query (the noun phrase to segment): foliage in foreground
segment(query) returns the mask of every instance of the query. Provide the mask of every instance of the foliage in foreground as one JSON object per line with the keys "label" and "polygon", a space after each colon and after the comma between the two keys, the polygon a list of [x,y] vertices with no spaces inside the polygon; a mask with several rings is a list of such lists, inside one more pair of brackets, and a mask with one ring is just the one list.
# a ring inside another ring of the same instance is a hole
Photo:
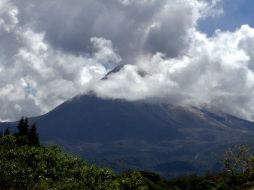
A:
{"label": "foliage in foreground", "polygon": [[204,190],[209,189],[213,190],[242,189],[251,189],[254,185],[254,171],[253,156],[246,157],[247,152],[244,146],[233,152],[229,152],[225,159],[225,172],[203,176],[186,176],[171,180],[166,180],[154,173],[145,171],[141,172],[134,171],[125,173],[119,176],[114,174],[110,169],[104,168],[99,168],[87,164],[78,158],[65,153],[57,146],[44,147],[24,145],[21,146],[17,145],[17,137],[10,135],[6,135],[0,138],[0,189],[29,189],[44,190],[48,189],[61,190],[67,190],[71,189],[78,190],[127,190],[131,189],[136,190],[146,190],[150,189],[155,190],[177,190],[181,189],[186,190]]}
{"label": "foliage in foreground", "polygon": [[0,138],[0,189],[39,189],[43,190],[50,189],[85,189],[89,190],[110,189],[114,190],[121,189],[138,189],[142,190],[148,189],[141,174],[137,172],[132,172],[122,176],[116,176],[111,170],[104,168],[96,168],[98,167],[88,165],[83,161],[78,158],[68,155],[56,146],[46,147],[38,147],[25,145],[21,146],[16,146],[16,136],[8,135]]}
{"label": "foliage in foreground", "polygon": [[146,190],[235,190],[254,189],[254,156],[247,146],[239,146],[229,150],[225,153],[224,164],[225,171],[220,173],[201,176],[184,176],[176,179],[168,180],[164,179],[160,176],[152,172],[144,171],[140,172],[134,171],[126,172],[120,176],[113,173],[110,169],[104,168],[98,168],[94,166],[86,164],[83,160],[65,153],[57,146],[44,147],[40,146],[39,137],[36,130],[36,126],[29,127],[27,119],[21,119],[18,125],[18,133],[13,134],[7,129],[0,137],[0,190],[13,190],[17,189],[28,190],[49,190],[47,189],[57,190]]}

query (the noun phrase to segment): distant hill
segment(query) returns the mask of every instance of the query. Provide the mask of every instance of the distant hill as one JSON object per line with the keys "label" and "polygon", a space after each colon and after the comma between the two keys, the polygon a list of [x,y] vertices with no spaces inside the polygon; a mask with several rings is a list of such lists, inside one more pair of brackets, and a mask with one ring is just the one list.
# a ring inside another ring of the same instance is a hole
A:
{"label": "distant hill", "polygon": [[[177,173],[188,172],[182,167],[186,164],[192,173],[196,167],[198,172],[219,169],[218,162],[225,148],[234,144],[252,143],[254,138],[254,124],[227,114],[212,112],[206,109],[200,109],[193,107],[178,107],[167,104],[150,103],[143,101],[130,102],[122,100],[107,100],[98,98],[93,95],[82,95],[65,102],[50,112],[39,117],[31,118],[32,121],[37,123],[42,142],[47,143],[56,143],[60,144],[69,152],[82,156],[90,162],[111,167],[119,171],[130,168],[155,170],[164,173],[168,173],[177,171]],[[171,166],[175,163],[178,163],[179,169]],[[13,125],[5,123],[4,126]],[[162,166],[167,166],[163,170]]]}

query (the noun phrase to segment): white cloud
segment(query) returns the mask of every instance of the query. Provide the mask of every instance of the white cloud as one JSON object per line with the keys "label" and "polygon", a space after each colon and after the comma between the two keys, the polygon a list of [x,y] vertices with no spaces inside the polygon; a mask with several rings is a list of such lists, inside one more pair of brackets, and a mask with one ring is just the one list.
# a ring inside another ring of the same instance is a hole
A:
{"label": "white cloud", "polygon": [[[123,98],[128,100],[153,99],[184,105],[192,105],[199,106],[206,104],[218,110],[223,111],[245,118],[254,120],[254,52],[254,29],[245,24],[233,32],[217,31],[211,38],[197,30],[198,20],[223,14],[219,0],[163,0],[159,1],[151,0],[136,1],[132,0],[109,0],[105,5],[105,1],[99,0],[76,1],[64,0],[60,2],[44,1],[0,0],[0,102],[1,120],[10,120],[17,119],[22,115],[37,115],[48,111],[62,102],[75,95],[93,90],[101,97],[108,98]],[[119,72],[109,75],[107,80],[101,80],[111,68],[122,63],[124,67]]]}
{"label": "white cloud", "polygon": [[116,54],[111,41],[102,38],[92,37],[91,40],[90,40],[96,50],[96,51],[93,55],[93,59],[94,59],[101,64],[107,67],[108,66],[109,68],[111,64],[112,66],[112,63],[118,63],[122,61],[121,57],[117,54]]}
{"label": "white cloud", "polygon": [[[111,41],[101,38],[91,38],[91,43],[90,47],[95,49],[91,54],[81,55],[75,55],[54,49],[45,39],[45,34],[41,33],[35,32],[29,27],[24,26],[22,27],[18,25],[18,15],[12,14],[16,8],[11,6],[8,1],[0,1],[1,14],[15,17],[2,17],[2,22],[5,26],[0,29],[1,36],[0,37],[0,50],[3,50],[0,55],[1,64],[0,79],[0,104],[1,120],[12,120],[17,119],[22,115],[27,115],[32,116],[41,114],[46,112],[58,105],[69,98],[81,93],[85,93],[89,89],[89,85],[95,81],[99,80],[105,76],[109,69],[117,65],[121,60],[120,56],[114,52]],[[8,58],[4,52],[5,48],[8,47],[11,41],[11,51],[7,51],[11,59]],[[10,41],[5,40],[10,38]]]}
{"label": "white cloud", "polygon": [[[127,66],[120,72],[113,75],[106,81],[100,82],[95,86],[95,90],[102,96],[117,98],[123,98],[131,100],[136,99],[151,98],[155,97],[165,99],[171,102],[184,105],[193,105],[200,106],[205,103],[218,110],[233,114],[248,119],[253,119],[254,107],[254,89],[253,56],[252,52],[249,48],[253,47],[254,39],[254,29],[244,24],[242,27],[234,32],[219,32],[210,38],[196,30],[191,30],[188,35],[191,37],[190,45],[184,56],[176,58],[169,58],[160,53],[140,58],[138,64],[134,66]],[[138,74],[138,70],[147,73],[144,77]]]}
{"label": "white cloud", "polygon": [[4,30],[4,31],[8,32],[14,28],[18,23],[17,14],[18,16],[18,9],[10,4],[9,3],[7,0],[1,0],[0,3],[0,30]]}

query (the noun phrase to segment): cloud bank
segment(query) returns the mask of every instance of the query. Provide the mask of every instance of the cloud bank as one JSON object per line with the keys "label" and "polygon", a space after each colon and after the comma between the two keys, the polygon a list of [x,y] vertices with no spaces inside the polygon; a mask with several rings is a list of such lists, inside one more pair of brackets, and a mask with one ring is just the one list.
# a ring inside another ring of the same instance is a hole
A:
{"label": "cloud bank", "polygon": [[[233,32],[217,30],[211,38],[198,30],[198,22],[208,17],[220,16],[223,12],[219,0],[111,0],[78,0],[74,1],[70,0],[53,1],[49,0],[40,1],[24,0],[0,0],[0,104],[1,120],[16,120],[22,115],[34,116],[45,113],[66,100],[76,95],[93,91],[100,97],[117,99],[121,98],[131,100],[155,99],[181,105],[191,105],[198,106],[207,105],[218,110],[248,119],[254,119],[254,52],[254,29],[247,25],[242,25]],[[101,80],[110,70],[119,65],[123,66],[121,70],[108,76],[106,80]]]}

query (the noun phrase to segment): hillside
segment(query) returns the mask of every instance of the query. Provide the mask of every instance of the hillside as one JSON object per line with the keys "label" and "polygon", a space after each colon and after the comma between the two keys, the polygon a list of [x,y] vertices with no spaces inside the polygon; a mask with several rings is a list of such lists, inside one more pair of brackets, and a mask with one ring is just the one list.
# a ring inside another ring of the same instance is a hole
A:
{"label": "hillside", "polygon": [[76,189],[93,190],[166,190],[170,189],[175,190],[209,190],[244,189],[248,190],[253,188],[253,156],[247,146],[239,146],[234,149],[227,151],[224,159],[224,172],[208,174],[204,176],[198,176],[194,175],[188,176],[183,176],[179,178],[168,180],[155,173],[148,171],[127,171],[119,175],[116,174],[108,168],[100,168],[87,164],[85,161],[64,152],[56,145],[48,147],[41,146],[38,140],[35,144],[31,137],[31,132],[35,129],[34,135],[38,137],[36,131],[36,127],[30,127],[24,120],[19,122],[17,129],[17,133],[11,134],[0,135],[0,190],[20,189],[27,190],[36,189],[45,190],[49,189],[62,190]]}
{"label": "hillside", "polygon": [[64,147],[67,151],[86,158],[90,163],[94,163],[98,165],[111,167],[118,171],[122,171],[129,168],[140,169],[148,169],[160,172],[166,175],[190,172],[204,172],[208,170],[218,170],[220,167],[220,159],[219,155],[229,146],[234,144],[253,143],[254,126],[252,122],[247,121],[222,113],[215,113],[205,109],[200,109],[192,107],[178,107],[167,104],[151,103],[141,101],[133,102],[129,102],[121,100],[106,100],[98,98],[93,95],[78,96],[64,103],[45,115],[30,119],[37,123],[38,129],[43,143],[57,143]]}

